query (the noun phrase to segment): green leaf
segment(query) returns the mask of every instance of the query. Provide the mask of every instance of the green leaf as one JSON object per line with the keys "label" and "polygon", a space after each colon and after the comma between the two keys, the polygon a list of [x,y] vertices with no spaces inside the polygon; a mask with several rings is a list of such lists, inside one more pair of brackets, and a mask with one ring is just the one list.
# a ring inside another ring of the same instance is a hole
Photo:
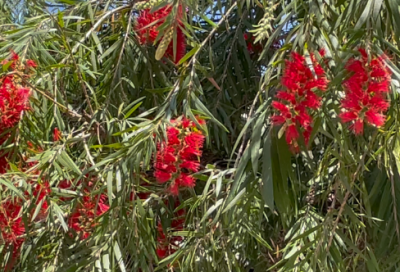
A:
{"label": "green leaf", "polygon": [[262,129],[265,123],[265,120],[267,111],[264,111],[259,117],[256,122],[252,133],[250,145],[251,153],[251,158],[253,171],[255,176],[257,176],[258,168],[258,163],[259,157],[262,132]]}
{"label": "green leaf", "polygon": [[261,194],[264,201],[267,206],[272,210],[274,210],[274,198],[273,175],[272,163],[271,152],[271,136],[272,130],[270,130],[267,136],[264,140],[263,150],[262,165],[262,177]]}

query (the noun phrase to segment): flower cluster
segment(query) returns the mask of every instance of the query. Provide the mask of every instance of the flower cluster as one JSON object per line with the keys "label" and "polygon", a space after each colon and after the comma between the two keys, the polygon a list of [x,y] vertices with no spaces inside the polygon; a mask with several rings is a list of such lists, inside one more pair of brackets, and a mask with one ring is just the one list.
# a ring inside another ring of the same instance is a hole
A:
{"label": "flower cluster", "polygon": [[[159,33],[159,28],[165,21],[166,17],[171,13],[172,7],[170,6],[166,6],[155,11],[151,12],[151,8],[140,11],[139,16],[135,25],[135,30],[139,37],[139,44],[153,44],[156,40]],[[177,14],[176,24],[175,28],[176,32],[176,53],[175,58],[173,58],[174,54],[173,47],[173,38],[165,51],[165,56],[173,59],[175,63],[178,63],[185,54],[186,48],[185,36],[181,28],[183,28],[181,21],[183,14],[181,5],[179,6]]]}
{"label": "flower cluster", "polygon": [[391,72],[385,64],[384,57],[372,57],[369,62],[367,52],[363,49],[359,49],[361,56],[359,59],[350,59],[346,66],[346,70],[352,74],[343,84],[345,95],[341,102],[342,113],[339,115],[343,123],[351,123],[351,128],[356,135],[362,134],[364,129],[364,122],[371,125],[378,127],[382,126],[385,121],[385,117],[384,112],[388,109],[389,105],[386,97],[390,87]]}
{"label": "flower cluster", "polygon": [[[172,195],[178,195],[181,187],[195,187],[195,179],[190,173],[198,172],[200,165],[199,158],[202,154],[202,149],[205,138],[201,131],[197,130],[195,123],[183,117],[181,120],[174,120],[170,122],[174,125],[167,128],[167,140],[158,146],[155,163],[155,178],[160,183],[170,182],[169,191]],[[198,123],[202,125],[205,123],[204,120],[198,119]]]}
{"label": "flower cluster", "polygon": [[28,101],[30,96],[30,89],[23,85],[20,78],[28,76],[22,72],[32,67],[36,67],[36,63],[32,60],[28,60],[25,66],[20,63],[19,57],[16,53],[12,52],[10,59],[4,61],[0,64],[8,65],[15,74],[8,75],[0,79],[0,131],[2,132],[15,126],[19,121],[21,117],[21,112],[29,109],[29,105]]}
{"label": "flower cluster", "polygon": [[[157,227],[157,244],[156,253],[160,260],[174,253],[179,246],[179,244],[184,238],[180,236],[169,237],[168,233],[165,233],[162,225],[160,220]],[[183,230],[184,225],[185,221],[185,214],[186,214],[184,209],[180,209],[174,214],[174,218],[171,222],[171,228],[175,231],[179,231]],[[179,201],[175,201],[175,208],[180,205]]]}
{"label": "flower cluster", "polygon": [[[316,90],[324,92],[327,88],[328,81],[325,75],[325,72],[321,65],[317,62],[314,55],[309,56],[312,64],[310,68],[306,61],[305,57],[297,53],[292,53],[292,59],[286,61],[286,65],[281,82],[285,89],[277,92],[276,97],[278,99],[272,102],[272,107],[276,109],[276,113],[271,118],[274,125],[284,125],[286,141],[293,152],[298,152],[299,148],[298,141],[302,132],[302,134],[306,145],[308,145],[312,129],[313,118],[312,117],[312,112],[318,109],[321,103],[321,97],[317,94]],[[324,55],[323,51],[320,51],[321,56]]]}
{"label": "flower cluster", "polygon": [[[107,204],[107,198],[106,194],[102,193],[96,195],[90,193],[96,189],[94,180],[80,180],[76,182],[76,184],[68,180],[63,180],[58,184],[58,188],[67,190],[74,191],[76,187],[80,186],[83,196],[79,198],[72,212],[69,216],[68,221],[68,225],[69,229],[73,229],[77,233],[81,240],[84,240],[88,238],[98,224],[97,218],[102,215],[109,210],[109,206]],[[66,197],[61,197],[60,200],[64,202],[71,200],[74,198]],[[86,179],[90,176],[86,175]],[[69,235],[73,236],[72,234]]]}
{"label": "flower cluster", "polygon": [[[4,143],[8,138],[7,130],[16,126],[20,120],[22,112],[29,109],[29,99],[31,92],[29,88],[24,85],[21,79],[24,78],[29,77],[29,71],[37,66],[33,60],[28,60],[24,66],[19,59],[19,55],[12,51],[9,59],[3,60],[0,64],[6,67],[14,73],[1,77],[0,80],[0,135],[3,135],[0,139],[0,144]],[[8,154],[2,154],[0,157],[0,173],[5,173],[8,167],[7,158]]]}
{"label": "flower cluster", "polygon": [[[21,118],[22,112],[29,109],[29,105],[30,89],[24,85],[23,79],[28,78],[32,68],[36,68],[36,63],[32,60],[28,60],[24,65],[20,60],[19,55],[11,50],[11,56],[0,63],[4,69],[8,69],[12,73],[0,78],[0,144],[2,144],[8,139],[9,135],[8,130],[17,126]],[[22,220],[22,208],[23,202],[19,199],[15,199],[5,198],[0,204],[0,244],[4,244],[6,248],[12,249],[12,255],[8,266],[4,269],[8,270],[12,269],[12,264],[19,255],[19,250],[25,239],[21,237],[25,232],[25,226]],[[7,159],[8,153],[2,152],[0,156],[0,174],[4,174],[9,167]],[[45,197],[46,191],[40,184],[33,187],[33,193],[39,202]],[[37,217],[39,219],[47,208],[47,203],[43,203],[42,207]]]}

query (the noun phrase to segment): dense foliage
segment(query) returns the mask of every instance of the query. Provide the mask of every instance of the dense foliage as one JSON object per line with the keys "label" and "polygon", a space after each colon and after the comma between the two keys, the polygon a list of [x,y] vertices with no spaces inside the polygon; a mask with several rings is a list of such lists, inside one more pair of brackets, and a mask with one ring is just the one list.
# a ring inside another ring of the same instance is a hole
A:
{"label": "dense foliage", "polygon": [[123,1],[111,0],[0,0],[0,49],[2,70],[0,77],[0,271],[291,271],[396,271],[400,269],[400,174],[399,101],[400,13],[398,0],[222,0],[210,1],[176,0]]}

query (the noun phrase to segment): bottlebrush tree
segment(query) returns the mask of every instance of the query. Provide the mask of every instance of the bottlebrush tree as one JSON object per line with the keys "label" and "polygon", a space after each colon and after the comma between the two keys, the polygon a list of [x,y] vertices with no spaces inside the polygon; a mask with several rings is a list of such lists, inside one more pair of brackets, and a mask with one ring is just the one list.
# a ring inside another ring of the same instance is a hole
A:
{"label": "bottlebrush tree", "polygon": [[74,0],[32,1],[0,0],[0,271],[331,271],[396,271],[400,269],[400,146],[399,71],[400,12],[396,1],[363,0],[209,1],[177,0],[158,1]]}

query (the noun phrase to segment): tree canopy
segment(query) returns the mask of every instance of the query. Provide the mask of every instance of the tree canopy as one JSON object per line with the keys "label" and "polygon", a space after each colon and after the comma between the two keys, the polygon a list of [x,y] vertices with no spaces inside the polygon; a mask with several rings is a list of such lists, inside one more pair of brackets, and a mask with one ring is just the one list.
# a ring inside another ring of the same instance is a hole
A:
{"label": "tree canopy", "polygon": [[178,0],[119,1],[115,0],[0,0],[0,174],[0,269],[7,271],[396,271],[400,269],[400,174],[399,101],[400,13],[398,0],[220,0],[210,1]]}

